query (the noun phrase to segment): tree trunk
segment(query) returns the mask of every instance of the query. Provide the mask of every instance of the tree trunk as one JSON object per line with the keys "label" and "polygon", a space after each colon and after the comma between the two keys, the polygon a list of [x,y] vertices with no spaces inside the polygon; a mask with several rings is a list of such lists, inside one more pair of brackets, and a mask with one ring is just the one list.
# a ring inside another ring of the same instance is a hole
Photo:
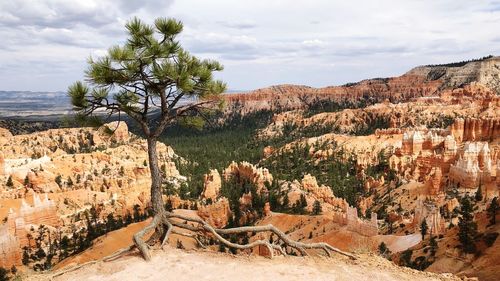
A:
{"label": "tree trunk", "polygon": [[151,176],[151,203],[153,212],[153,216],[162,215],[165,213],[164,204],[162,197],[162,179],[158,162],[157,148],[156,147],[157,142],[156,138],[148,138],[147,142],[148,146],[148,151],[149,165]]}
{"label": "tree trunk", "polygon": [[166,219],[166,212],[162,197],[162,179],[158,163],[157,146],[156,148],[157,140],[153,137],[147,138],[149,165],[151,177],[151,203],[153,214],[153,219],[150,225],[137,233],[133,237],[133,241],[145,259],[150,261],[151,257],[148,244],[144,242],[143,237],[152,230],[154,230],[153,235],[149,237],[148,242],[153,244],[160,241],[165,235],[166,231],[164,226],[164,222]]}

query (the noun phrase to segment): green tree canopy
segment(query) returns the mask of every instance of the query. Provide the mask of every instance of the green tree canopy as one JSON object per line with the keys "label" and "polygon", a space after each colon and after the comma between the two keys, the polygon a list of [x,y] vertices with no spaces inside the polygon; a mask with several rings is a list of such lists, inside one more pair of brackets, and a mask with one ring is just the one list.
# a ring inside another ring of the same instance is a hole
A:
{"label": "green tree canopy", "polygon": [[496,223],[496,216],[498,212],[499,209],[500,211],[500,207],[498,203],[498,197],[494,197],[491,202],[487,209],[487,216],[489,217],[490,221],[489,221],[491,225],[497,224]]}
{"label": "green tree canopy", "polygon": [[461,205],[459,213],[461,216],[459,219],[458,227],[459,227],[458,237],[462,247],[463,252],[468,253],[475,253],[476,251],[475,238],[477,234],[477,224],[474,220],[474,212],[476,208],[473,199],[468,196],[464,196],[461,200]]}
{"label": "green tree canopy", "polygon": [[313,206],[313,212],[312,210],[313,215],[318,215],[322,213],[322,208],[321,203],[317,200],[315,200]]}
{"label": "green tree canopy", "polygon": [[475,194],[475,200],[477,201],[481,201],[483,199],[482,190],[481,183],[478,187],[478,188]]}
{"label": "green tree canopy", "polygon": [[421,222],[420,229],[422,237],[422,241],[424,239],[426,234],[427,234],[428,229],[428,225],[425,219]]}
{"label": "green tree canopy", "polygon": [[[193,112],[199,113],[202,106],[213,102],[216,97],[225,90],[226,86],[223,82],[213,78],[213,72],[223,70],[222,65],[215,60],[201,60],[191,55],[181,47],[176,38],[183,30],[183,23],[174,19],[159,18],[155,20],[154,25],[148,25],[135,17],[126,24],[128,36],[125,44],[112,46],[104,57],[96,58],[89,58],[86,73],[86,83],[79,81],[69,87],[68,92],[75,110],[83,117],[94,116],[100,109],[109,114],[115,114],[125,113],[139,123],[146,137],[158,137],[169,123],[176,120],[180,117],[191,116]],[[188,99],[195,102],[182,102]],[[153,116],[148,114],[157,113]]]}

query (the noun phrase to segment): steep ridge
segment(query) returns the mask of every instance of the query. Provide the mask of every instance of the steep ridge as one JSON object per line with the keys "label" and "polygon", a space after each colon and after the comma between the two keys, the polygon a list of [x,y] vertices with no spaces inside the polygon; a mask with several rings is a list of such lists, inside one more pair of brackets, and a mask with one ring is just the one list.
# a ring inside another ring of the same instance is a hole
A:
{"label": "steep ridge", "polygon": [[269,109],[273,110],[280,109],[287,110],[298,109],[320,100],[329,100],[355,103],[362,101],[373,103],[381,102],[387,99],[394,103],[409,101],[413,98],[435,95],[444,90],[465,86],[473,82],[477,82],[500,94],[500,57],[491,57],[482,60],[469,62],[458,66],[423,66],[417,67],[398,77],[369,79],[355,83],[351,83],[341,86],[333,86],[322,88],[315,88],[306,86],[290,85],[278,85],[243,93],[225,95],[227,101],[235,107],[240,109],[243,114],[255,110]]}

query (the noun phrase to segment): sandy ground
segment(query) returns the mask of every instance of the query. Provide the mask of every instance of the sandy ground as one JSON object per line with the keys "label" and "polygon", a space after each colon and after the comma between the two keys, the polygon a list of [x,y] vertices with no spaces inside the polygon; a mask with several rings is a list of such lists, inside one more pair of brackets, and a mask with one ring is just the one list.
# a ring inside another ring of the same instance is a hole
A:
{"label": "sandy ground", "polygon": [[222,253],[185,251],[169,247],[164,251],[158,250],[153,253],[153,257],[150,262],[146,262],[136,254],[124,257],[110,262],[93,264],[59,276],[52,279],[50,274],[32,276],[27,280],[85,280],[94,281],[101,280],[120,281],[139,280],[143,281],[154,280],[173,280],[177,281],[190,280],[250,280],[292,280],[368,280],[372,281],[409,280],[460,280],[455,277],[415,271],[410,269],[397,267],[382,258],[373,256],[362,256],[360,260],[353,261],[340,257],[329,258],[319,257],[277,257],[271,260],[263,257],[249,256],[234,256]]}

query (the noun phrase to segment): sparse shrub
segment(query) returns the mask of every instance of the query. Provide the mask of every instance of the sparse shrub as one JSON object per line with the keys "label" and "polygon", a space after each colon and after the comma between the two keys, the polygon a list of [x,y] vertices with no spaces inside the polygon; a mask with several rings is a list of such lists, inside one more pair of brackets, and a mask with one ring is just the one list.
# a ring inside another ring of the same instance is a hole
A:
{"label": "sparse shrub", "polygon": [[12,188],[14,186],[13,181],[11,176],[9,176],[7,180],[6,185],[7,187]]}
{"label": "sparse shrub", "polygon": [[391,254],[392,254],[388,247],[387,246],[384,242],[381,242],[378,248],[379,254],[385,258],[388,259],[390,259]]}
{"label": "sparse shrub", "polygon": [[496,240],[499,235],[499,233],[497,232],[491,232],[493,233],[488,233],[484,234],[483,239],[488,247],[491,247]]}
{"label": "sparse shrub", "polygon": [[57,175],[55,179],[56,184],[60,187],[61,187],[62,183],[62,177],[61,175]]}

